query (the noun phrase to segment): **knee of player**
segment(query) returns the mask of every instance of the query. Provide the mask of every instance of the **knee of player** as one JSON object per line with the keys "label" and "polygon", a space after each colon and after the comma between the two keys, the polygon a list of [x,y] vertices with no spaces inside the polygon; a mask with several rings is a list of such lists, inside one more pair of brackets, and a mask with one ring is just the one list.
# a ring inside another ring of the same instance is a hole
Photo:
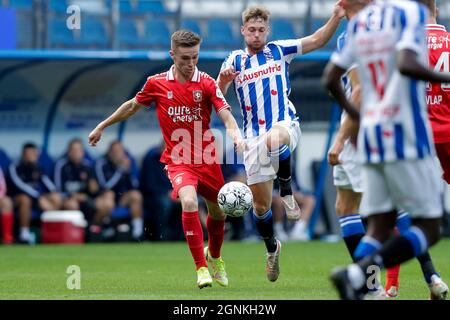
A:
{"label": "knee of player", "polygon": [[336,211],[336,214],[339,216],[343,216],[357,213],[360,211],[359,210],[358,206],[353,203],[348,201],[344,201],[341,199],[337,198],[336,201],[335,207]]}
{"label": "knee of player", "polygon": [[198,211],[198,202],[196,197],[188,196],[190,197],[184,197],[181,199],[181,203],[183,210],[189,212]]}
{"label": "knee of player", "polygon": [[32,201],[31,197],[25,194],[19,194],[15,199],[17,205],[20,206],[31,206],[32,202]]}
{"label": "knee of player", "polygon": [[6,196],[4,198],[0,199],[0,210],[4,212],[9,212],[13,210],[13,203],[10,197]]}
{"label": "knee of player", "polygon": [[265,201],[254,201],[254,209],[256,213],[256,214],[261,215],[267,212],[271,207],[270,203],[269,203]]}

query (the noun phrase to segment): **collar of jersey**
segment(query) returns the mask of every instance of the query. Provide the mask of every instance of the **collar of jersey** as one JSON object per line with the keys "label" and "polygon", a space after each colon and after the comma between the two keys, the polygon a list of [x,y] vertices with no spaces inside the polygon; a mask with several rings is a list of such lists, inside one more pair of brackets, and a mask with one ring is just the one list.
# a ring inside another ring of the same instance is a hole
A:
{"label": "collar of jersey", "polygon": [[439,30],[446,31],[446,27],[442,25],[438,24],[427,24],[426,27],[427,30]]}
{"label": "collar of jersey", "polygon": [[[192,77],[190,81],[193,82],[200,82],[200,75],[199,71],[197,67],[196,66]],[[167,74],[167,80],[171,81],[175,81],[174,73],[173,72],[174,66],[173,64]]]}

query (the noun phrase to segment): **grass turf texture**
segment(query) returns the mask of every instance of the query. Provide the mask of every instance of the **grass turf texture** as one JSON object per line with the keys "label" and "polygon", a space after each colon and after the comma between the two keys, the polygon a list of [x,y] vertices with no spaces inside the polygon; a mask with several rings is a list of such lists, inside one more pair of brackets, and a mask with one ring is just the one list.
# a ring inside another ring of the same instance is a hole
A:
{"label": "grass turf texture", "polygon": [[[173,299],[177,300],[206,299],[296,299],[321,300],[339,298],[328,280],[330,271],[333,267],[349,263],[349,258],[343,242],[329,243],[315,241],[307,243],[284,243],[282,249],[280,278],[274,284],[268,281],[264,272],[265,262],[263,242],[253,243],[225,242],[222,254],[225,261],[230,281],[229,287],[223,288],[214,283],[212,288],[198,289],[196,285],[196,275],[194,265],[187,246],[184,242],[169,243],[117,244],[70,246],[40,245],[32,247],[26,246],[0,246],[0,299]],[[428,299],[428,290],[425,284],[417,261],[411,261],[402,266],[400,274],[400,299]],[[450,281],[450,267],[448,255],[450,248],[450,239],[444,239],[430,251],[437,268],[445,280]],[[66,284],[69,275],[66,271],[69,265],[78,265],[81,269],[81,290],[68,290]],[[383,273],[381,282],[385,282]]]}

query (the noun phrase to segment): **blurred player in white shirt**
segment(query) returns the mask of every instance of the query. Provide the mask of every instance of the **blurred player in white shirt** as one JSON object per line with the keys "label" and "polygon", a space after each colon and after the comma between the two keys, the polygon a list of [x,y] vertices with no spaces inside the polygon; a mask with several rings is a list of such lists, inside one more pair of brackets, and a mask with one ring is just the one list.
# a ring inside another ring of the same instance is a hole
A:
{"label": "blurred player in white shirt", "polygon": [[[345,268],[333,271],[332,280],[343,299],[361,299],[374,283],[370,283],[374,265],[389,268],[426,252],[428,248],[439,240],[440,232],[439,228],[442,211],[439,175],[433,159],[435,154],[426,108],[424,83],[420,81],[449,82],[450,76],[436,73],[426,68],[427,56],[425,25],[428,18],[428,10],[416,2],[405,0],[401,1],[376,1],[362,10],[347,26],[348,42],[343,50],[334,54],[324,73],[324,83],[345,110],[355,119],[359,119],[359,113],[346,98],[339,79],[351,65],[357,63],[359,72],[362,92],[361,114],[357,153],[359,161],[363,164],[363,196],[360,213],[368,218],[368,230],[357,249],[363,259]],[[412,215],[412,226],[398,237],[392,237],[399,208],[405,210]],[[350,4],[359,4],[365,0],[345,0]]]}

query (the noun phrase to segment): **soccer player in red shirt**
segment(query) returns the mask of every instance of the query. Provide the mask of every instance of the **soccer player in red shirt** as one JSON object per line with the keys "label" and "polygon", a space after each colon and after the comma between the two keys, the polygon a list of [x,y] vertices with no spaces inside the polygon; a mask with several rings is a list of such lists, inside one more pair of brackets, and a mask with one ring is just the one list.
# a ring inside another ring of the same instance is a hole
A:
{"label": "soccer player in red shirt", "polygon": [[[433,135],[437,154],[443,170],[443,179],[450,185],[450,84],[446,83],[428,83],[427,88],[427,101],[430,121],[432,126]],[[430,19],[427,27],[428,38],[429,64],[435,71],[448,73],[450,70],[450,35],[442,25],[438,25],[436,19],[437,13],[435,0],[425,0],[430,10]]]}
{"label": "soccer player in red shirt", "polygon": [[[196,266],[199,288],[212,286],[212,279],[208,269],[207,261],[213,267],[213,279],[223,286],[228,286],[228,279],[220,252],[224,237],[224,225],[225,215],[217,205],[217,196],[220,189],[225,183],[220,166],[216,159],[213,135],[210,130],[209,125],[213,105],[216,112],[234,141],[237,150],[242,152],[244,144],[239,129],[227,103],[213,78],[197,69],[197,65],[201,38],[196,34],[187,30],[178,30],[171,36],[171,54],[174,64],[169,71],[149,77],[141,91],[132,99],[124,103],[110,116],[99,124],[89,135],[89,144],[95,146],[100,139],[104,129],[115,123],[126,120],[142,108],[154,103],[163,136],[167,146],[160,160],[166,164],[166,171],[173,187],[172,197],[180,199],[182,207],[182,221],[184,233]],[[203,248],[203,233],[198,214],[197,192],[204,197],[208,208],[207,226],[208,236],[208,247]]]}

